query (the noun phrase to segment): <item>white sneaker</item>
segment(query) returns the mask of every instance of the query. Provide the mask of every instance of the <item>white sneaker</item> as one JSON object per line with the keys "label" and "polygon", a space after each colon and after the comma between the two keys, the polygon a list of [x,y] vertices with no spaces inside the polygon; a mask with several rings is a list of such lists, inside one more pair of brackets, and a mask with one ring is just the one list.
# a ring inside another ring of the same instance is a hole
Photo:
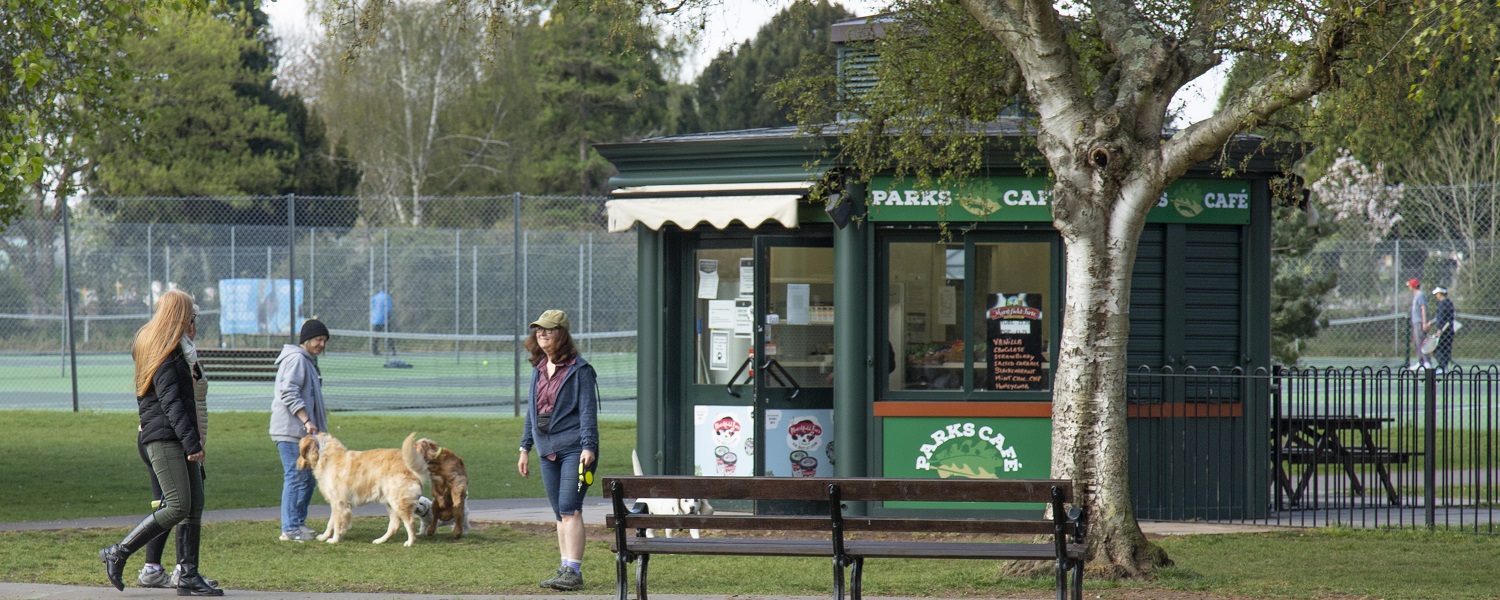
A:
{"label": "white sneaker", "polygon": [[289,531],[283,531],[280,535],[280,541],[286,541],[305,542],[311,537],[300,530],[293,530]]}

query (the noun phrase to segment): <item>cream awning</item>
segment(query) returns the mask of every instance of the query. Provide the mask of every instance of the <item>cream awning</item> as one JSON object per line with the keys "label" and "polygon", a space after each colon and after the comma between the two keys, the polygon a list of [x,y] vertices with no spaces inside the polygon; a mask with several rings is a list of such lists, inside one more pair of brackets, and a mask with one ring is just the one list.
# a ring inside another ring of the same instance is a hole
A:
{"label": "cream awning", "polygon": [[[770,184],[712,184],[692,186],[654,186],[619,189],[613,195],[617,198],[606,202],[609,232],[625,232],[638,222],[653,230],[659,229],[669,221],[684,229],[691,229],[704,222],[722,230],[736,220],[753,229],[771,219],[789,228],[797,228],[799,224],[797,212],[798,202],[805,197],[811,182]],[[716,192],[721,195],[702,195]]]}

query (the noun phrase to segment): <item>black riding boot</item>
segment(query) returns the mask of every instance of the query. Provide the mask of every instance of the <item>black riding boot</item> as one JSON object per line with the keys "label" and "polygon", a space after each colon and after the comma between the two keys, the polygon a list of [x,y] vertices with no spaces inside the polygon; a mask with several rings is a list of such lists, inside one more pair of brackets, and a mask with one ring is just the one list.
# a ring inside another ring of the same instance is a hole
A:
{"label": "black riding boot", "polygon": [[197,571],[201,530],[201,523],[185,524],[178,525],[176,531],[178,566],[180,573],[177,594],[181,596],[222,596],[224,592],[208,583]]}
{"label": "black riding boot", "polygon": [[138,524],[121,542],[100,550],[99,554],[100,560],[104,563],[107,576],[111,584],[120,591],[124,591],[123,573],[125,565],[129,556],[144,546],[153,539],[169,531],[157,524],[153,516],[148,515],[145,519]]}

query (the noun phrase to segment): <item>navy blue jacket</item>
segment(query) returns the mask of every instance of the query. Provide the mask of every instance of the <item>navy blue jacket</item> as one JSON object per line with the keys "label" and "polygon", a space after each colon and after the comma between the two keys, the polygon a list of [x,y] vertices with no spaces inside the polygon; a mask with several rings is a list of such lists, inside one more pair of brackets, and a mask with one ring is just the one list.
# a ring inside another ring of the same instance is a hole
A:
{"label": "navy blue jacket", "polygon": [[591,450],[597,457],[599,450],[597,376],[592,366],[579,356],[562,383],[550,418],[549,431],[543,432],[534,428],[537,419],[536,394],[541,370],[533,369],[530,396],[520,444],[521,449],[530,451],[534,447],[542,457],[561,451],[576,448]]}

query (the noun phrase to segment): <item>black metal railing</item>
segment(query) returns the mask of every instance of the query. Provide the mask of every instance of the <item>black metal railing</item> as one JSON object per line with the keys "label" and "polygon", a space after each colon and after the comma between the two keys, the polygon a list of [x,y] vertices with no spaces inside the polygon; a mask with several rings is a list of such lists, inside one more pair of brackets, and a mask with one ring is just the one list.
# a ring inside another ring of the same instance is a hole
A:
{"label": "black metal railing", "polygon": [[1414,527],[1494,533],[1500,494],[1500,371],[1494,367],[1436,371],[1380,368],[1283,368],[1246,373],[1239,369],[1174,370],[1142,367],[1127,374],[1133,499],[1139,519],[1197,520],[1301,526]]}

